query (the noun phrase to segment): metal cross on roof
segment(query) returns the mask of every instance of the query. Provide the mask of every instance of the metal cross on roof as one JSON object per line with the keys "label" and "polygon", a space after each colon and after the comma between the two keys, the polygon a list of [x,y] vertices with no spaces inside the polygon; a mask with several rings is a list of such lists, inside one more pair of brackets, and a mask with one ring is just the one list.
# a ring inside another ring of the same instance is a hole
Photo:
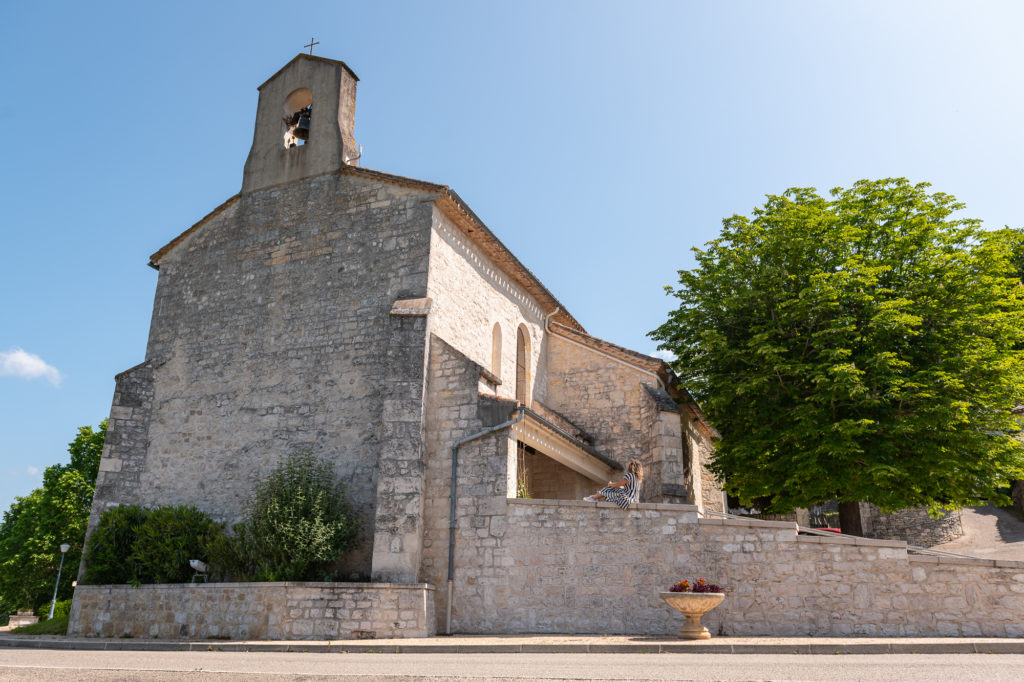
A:
{"label": "metal cross on roof", "polygon": [[306,45],[304,45],[304,47],[308,47],[310,51],[310,55],[312,56],[313,52],[313,46],[320,44],[319,41],[315,41],[314,37],[311,37],[311,43]]}

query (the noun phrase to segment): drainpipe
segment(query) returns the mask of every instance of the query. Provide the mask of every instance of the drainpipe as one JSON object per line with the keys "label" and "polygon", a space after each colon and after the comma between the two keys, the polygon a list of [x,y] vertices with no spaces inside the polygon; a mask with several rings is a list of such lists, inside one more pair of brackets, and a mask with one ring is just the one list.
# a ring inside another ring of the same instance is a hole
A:
{"label": "drainpipe", "polygon": [[550,321],[552,317],[560,311],[560,307],[556,307],[556,309],[545,317],[545,331],[550,334],[557,335],[561,339],[582,347],[592,352],[596,353],[636,371],[642,372],[654,378],[660,388],[666,389],[665,384],[657,374],[628,362],[597,349],[583,344],[573,339],[555,332],[550,327]]}
{"label": "drainpipe", "polygon": [[518,414],[513,418],[466,437],[456,442],[452,447],[450,514],[448,553],[447,592],[447,607],[445,635],[451,635],[451,622],[454,576],[454,565],[456,497],[458,450],[462,445],[507,428],[520,421],[524,418],[526,411],[525,406],[520,404],[517,408]]}

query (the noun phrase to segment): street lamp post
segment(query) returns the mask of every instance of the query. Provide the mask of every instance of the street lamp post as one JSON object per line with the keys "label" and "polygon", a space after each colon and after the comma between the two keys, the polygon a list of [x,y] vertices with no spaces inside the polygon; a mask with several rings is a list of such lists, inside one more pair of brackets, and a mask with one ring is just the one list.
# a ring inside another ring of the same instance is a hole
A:
{"label": "street lamp post", "polygon": [[56,600],[59,586],[59,582],[62,570],[64,559],[66,554],[70,548],[69,543],[62,543],[60,546],[61,556],[61,560],[59,568],[52,601],[48,619],[52,619],[54,614]]}

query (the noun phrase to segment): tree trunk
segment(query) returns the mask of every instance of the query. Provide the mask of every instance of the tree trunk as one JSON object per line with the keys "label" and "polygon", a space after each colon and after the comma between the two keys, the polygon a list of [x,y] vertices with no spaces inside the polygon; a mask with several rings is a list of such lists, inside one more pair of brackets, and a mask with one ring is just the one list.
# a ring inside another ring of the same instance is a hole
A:
{"label": "tree trunk", "polygon": [[856,501],[847,501],[838,503],[838,508],[841,531],[844,534],[860,536],[863,534],[859,503]]}

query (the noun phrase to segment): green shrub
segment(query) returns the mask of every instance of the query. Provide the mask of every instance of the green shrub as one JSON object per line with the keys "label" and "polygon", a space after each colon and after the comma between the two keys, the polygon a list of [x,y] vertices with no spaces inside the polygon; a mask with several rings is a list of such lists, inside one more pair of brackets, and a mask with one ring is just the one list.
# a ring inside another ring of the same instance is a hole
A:
{"label": "green shrub", "polygon": [[194,507],[161,507],[149,510],[133,505],[123,505],[105,512],[90,538],[86,555],[87,568],[82,582],[92,584],[138,584],[188,582],[194,574],[187,562],[197,558],[209,564],[211,577],[224,580],[291,581],[334,579],[333,568],[354,542],[357,531],[356,518],[345,497],[343,486],[335,478],[332,465],[307,452],[291,455],[254,489],[244,521],[234,526],[234,536],[227,536],[222,526]]}
{"label": "green shrub", "polygon": [[[56,618],[69,615],[72,602],[72,599],[57,601],[54,605],[54,613],[53,617]],[[34,613],[42,620],[48,619],[50,607],[52,602],[48,601],[35,609]]]}
{"label": "green shrub", "polygon": [[131,562],[138,567],[138,580],[147,584],[188,582],[194,574],[189,564],[190,559],[208,560],[207,545],[223,530],[223,526],[214,522],[206,514],[191,506],[160,507],[152,510],[138,531],[136,541],[131,557]]}
{"label": "green shrub", "polygon": [[325,580],[334,578],[331,568],[353,544],[357,530],[355,517],[345,497],[343,486],[336,480],[332,466],[309,452],[292,454],[255,488],[246,519],[234,527],[235,537],[218,548],[214,554],[217,559],[231,567],[237,578],[250,578],[259,581],[284,581]]}
{"label": "green shrub", "polygon": [[188,564],[190,559],[208,560],[208,548],[223,532],[223,526],[212,521],[206,514],[191,506],[161,507],[149,510],[133,505],[123,505],[106,512],[102,515],[98,526],[90,538],[86,556],[87,567],[83,582],[94,584],[142,584],[188,582],[194,573]]}
{"label": "green shrub", "polygon": [[86,569],[82,583],[95,584],[123,584],[138,581],[139,567],[132,561],[139,530],[150,514],[147,509],[134,505],[122,505],[108,510],[102,514],[97,527],[89,538],[85,559]]}

